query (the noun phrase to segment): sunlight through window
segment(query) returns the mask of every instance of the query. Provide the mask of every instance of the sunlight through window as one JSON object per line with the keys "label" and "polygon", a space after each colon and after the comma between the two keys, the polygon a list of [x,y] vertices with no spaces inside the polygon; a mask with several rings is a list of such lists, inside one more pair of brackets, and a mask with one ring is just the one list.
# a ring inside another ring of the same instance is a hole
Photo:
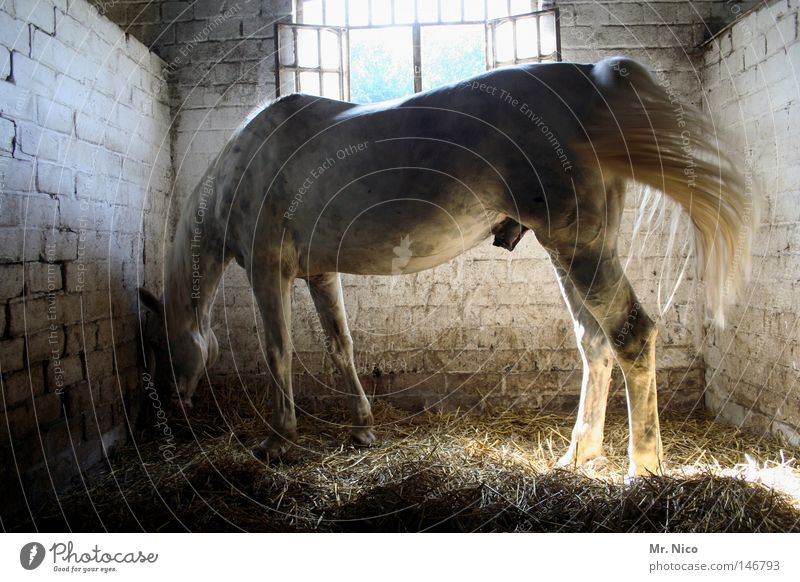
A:
{"label": "sunlight through window", "polygon": [[510,21],[503,21],[496,26],[495,31],[495,52],[498,63],[504,63],[513,61],[515,56],[514,47],[514,38],[513,23]]}
{"label": "sunlight through window", "polygon": [[438,21],[438,4],[429,0],[417,0],[417,7],[418,21],[421,23],[430,23]]}
{"label": "sunlight through window", "polygon": [[464,0],[464,19],[468,21],[483,21],[486,17],[484,0]]}
{"label": "sunlight through window", "polygon": [[524,59],[534,57],[538,54],[538,41],[537,18],[519,18],[516,22],[517,58]]}
{"label": "sunlight through window", "polygon": [[350,60],[351,100],[355,102],[372,102],[395,98],[414,93],[413,68],[412,33],[410,26],[374,29],[354,29],[350,31]]}
{"label": "sunlight through window", "polygon": [[340,75],[337,73],[323,73],[323,81],[322,94],[323,96],[335,99],[339,97],[340,91]]}
{"label": "sunlight through window", "polygon": [[536,8],[535,3],[532,3],[531,0],[510,0],[510,15],[518,15],[528,13]]}
{"label": "sunlight through window", "polygon": [[372,19],[371,24],[376,25],[382,25],[391,24],[393,16],[392,11],[392,4],[391,0],[372,0],[371,2],[372,16],[371,14]]}
{"label": "sunlight through window", "polygon": [[324,24],[323,15],[323,0],[307,0],[303,2],[302,7],[303,22],[311,24]]}
{"label": "sunlight through window", "polygon": [[299,90],[304,93],[315,95],[320,95],[320,81],[318,73],[314,72],[301,72],[299,75],[300,85]]}
{"label": "sunlight through window", "polygon": [[300,28],[297,32],[298,63],[300,67],[305,67],[314,68],[319,66],[318,30],[312,29],[304,29]]}
{"label": "sunlight through window", "polygon": [[441,22],[458,22],[462,20],[461,4],[461,0],[441,0]]}
{"label": "sunlight through window", "polygon": [[481,73],[486,70],[485,51],[485,31],[483,25],[454,25],[450,26],[430,26],[421,28],[422,89],[426,90],[437,86],[455,82],[470,76]]}
{"label": "sunlight through window", "polygon": [[410,24],[414,22],[415,17],[414,0],[403,0],[395,2],[395,24]]}
{"label": "sunlight through window", "polygon": [[326,20],[325,24],[336,26],[344,26],[347,24],[345,2],[342,0],[326,0],[325,6],[326,14]]}
{"label": "sunlight through window", "polygon": [[553,14],[545,14],[540,19],[541,49],[541,55],[548,55],[558,52],[557,41],[557,30],[556,19]]}
{"label": "sunlight through window", "polygon": [[349,26],[367,26],[370,24],[369,19],[370,11],[369,0],[349,0]]}
{"label": "sunlight through window", "polygon": [[500,2],[489,2],[487,7],[488,9],[488,18],[493,19],[503,17],[509,15],[508,8],[508,4],[502,1]]}
{"label": "sunlight through window", "polygon": [[335,69],[339,67],[340,57],[339,40],[336,34],[330,30],[320,30],[321,46],[322,68],[329,69]]}
{"label": "sunlight through window", "polygon": [[496,67],[528,63],[560,60],[558,34],[557,10],[535,11],[541,2],[535,0],[380,0],[294,0],[298,25],[279,24],[276,38],[279,66],[277,81],[279,93],[296,90],[359,102],[368,102],[394,98],[452,83]]}

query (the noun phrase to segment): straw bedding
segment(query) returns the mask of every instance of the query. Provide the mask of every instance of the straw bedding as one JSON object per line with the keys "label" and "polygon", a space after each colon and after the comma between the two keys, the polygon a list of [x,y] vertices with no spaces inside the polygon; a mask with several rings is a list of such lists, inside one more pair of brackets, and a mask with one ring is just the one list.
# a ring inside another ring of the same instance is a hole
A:
{"label": "straw bedding", "polygon": [[74,531],[375,531],[668,532],[800,532],[800,473],[793,463],[797,453],[772,442],[702,418],[668,417],[662,421],[668,475],[624,484],[627,433],[624,415],[609,415],[606,431],[606,458],[580,470],[553,469],[553,462],[567,447],[573,415],[507,411],[478,417],[453,413],[410,413],[378,401],[374,405],[379,445],[366,450],[348,444],[345,414],[339,411],[299,416],[300,442],[281,463],[266,465],[251,455],[248,448],[265,435],[264,420],[256,413],[266,406],[225,392],[206,398],[205,407],[173,425],[176,449],[170,463],[163,459],[158,439],[136,441],[110,459],[111,471],[89,480],[84,488],[62,498],[35,519],[39,530],[70,528]]}

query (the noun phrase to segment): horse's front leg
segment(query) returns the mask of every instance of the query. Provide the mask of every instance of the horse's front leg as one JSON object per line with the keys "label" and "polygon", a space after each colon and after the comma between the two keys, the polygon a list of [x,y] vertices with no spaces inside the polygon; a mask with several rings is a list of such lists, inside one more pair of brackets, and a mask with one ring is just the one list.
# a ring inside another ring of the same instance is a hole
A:
{"label": "horse's front leg", "polygon": [[253,451],[259,456],[271,459],[279,458],[289,449],[297,434],[291,375],[292,344],[291,339],[291,287],[294,276],[283,272],[280,268],[264,265],[262,271],[251,276],[251,285],[262,316],[265,338],[264,350],[268,369],[271,402],[272,410],[269,436]]}
{"label": "horse's front leg", "polygon": [[325,273],[307,278],[310,292],[319,316],[320,321],[327,338],[327,351],[343,379],[349,393],[348,398],[353,425],[351,431],[354,442],[359,445],[366,446],[370,445],[376,440],[372,431],[373,419],[370,406],[358,377],[354,361],[353,344],[346,317],[340,278],[339,273]]}

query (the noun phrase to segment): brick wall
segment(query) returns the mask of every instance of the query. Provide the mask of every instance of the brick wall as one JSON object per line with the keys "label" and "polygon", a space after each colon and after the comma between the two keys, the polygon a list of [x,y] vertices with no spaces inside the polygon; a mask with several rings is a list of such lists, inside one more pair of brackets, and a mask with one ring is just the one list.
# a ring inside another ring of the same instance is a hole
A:
{"label": "brick wall", "polygon": [[[76,471],[101,461],[104,449],[126,438],[124,411],[134,412],[131,400],[140,379],[136,366],[137,319],[134,291],[138,283],[159,290],[162,247],[181,202],[238,123],[257,105],[274,96],[273,24],[291,14],[291,0],[250,0],[169,2],[78,0],[14,1],[0,7],[0,300],[0,368],[5,421],[0,429],[0,453],[5,477],[22,484],[33,498],[74,478]],[[668,74],[669,88],[688,101],[705,105],[746,144],[756,182],[770,196],[750,303],[732,316],[733,325],[700,351],[703,337],[693,284],[685,285],[662,319],[658,362],[663,405],[698,404],[707,381],[706,402],[720,417],[797,440],[796,323],[794,235],[797,231],[796,149],[791,149],[790,117],[797,95],[792,66],[796,66],[797,0],[754,11],[703,49],[698,47],[754,2],[561,2],[564,58],[585,62],[624,52]],[[571,325],[546,258],[531,236],[512,255],[488,244],[430,272],[396,278],[345,276],[344,283],[357,359],[367,390],[411,407],[463,406],[572,406],[580,379]],[[229,269],[214,317],[224,356],[213,373],[216,382],[262,384],[265,370],[256,333],[260,325],[242,270]],[[632,226],[639,190],[631,188],[621,240],[627,273],[652,314],[677,272],[666,260],[666,232],[658,226],[632,240]],[[294,333],[298,392],[326,400],[337,380],[322,349],[320,328],[304,285],[296,285]],[[23,506],[17,489],[9,487],[9,506]],[[130,31],[129,38],[106,17]],[[173,185],[176,199],[166,200]]]}
{"label": "brick wall", "polygon": [[83,0],[15,0],[0,5],[0,283],[0,369],[2,384],[0,432],[3,490],[2,513],[39,502],[47,492],[76,483],[79,471],[101,462],[104,452],[126,439],[126,414],[131,415],[138,385],[136,293],[137,282],[157,284],[160,273],[150,258],[158,256],[166,197],[172,182],[169,148],[169,111],[164,84],[159,81],[164,63]]}
{"label": "brick wall", "polygon": [[797,140],[800,111],[800,44],[798,40],[798,2],[782,0],[754,11],[715,39],[706,53],[701,71],[707,107],[720,127],[728,129],[748,160],[752,183],[764,200],[763,214],[756,242],[753,273],[754,279],[744,303],[731,314],[729,329],[713,335],[705,354],[708,367],[706,402],[720,419],[749,427],[757,432],[779,435],[796,447],[800,445],[800,387],[798,377],[800,287],[800,169],[800,151]]}

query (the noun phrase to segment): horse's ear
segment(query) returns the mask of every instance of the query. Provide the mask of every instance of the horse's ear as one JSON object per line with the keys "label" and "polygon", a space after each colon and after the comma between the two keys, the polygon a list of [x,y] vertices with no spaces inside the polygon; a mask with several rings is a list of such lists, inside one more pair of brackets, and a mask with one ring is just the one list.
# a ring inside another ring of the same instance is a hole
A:
{"label": "horse's ear", "polygon": [[160,316],[163,314],[163,307],[161,301],[145,288],[141,287],[139,289],[139,297],[141,304],[154,313]]}

